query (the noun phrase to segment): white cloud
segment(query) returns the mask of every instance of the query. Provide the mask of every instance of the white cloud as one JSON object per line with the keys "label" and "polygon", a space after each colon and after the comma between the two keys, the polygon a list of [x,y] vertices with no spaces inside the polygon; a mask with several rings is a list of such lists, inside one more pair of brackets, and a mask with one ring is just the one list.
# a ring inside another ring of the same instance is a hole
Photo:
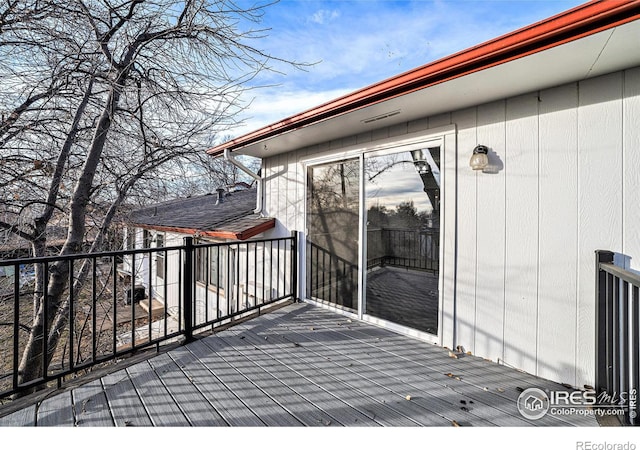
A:
{"label": "white cloud", "polygon": [[350,1],[332,2],[330,10],[325,3],[309,0],[304,2],[282,2],[267,10],[267,25],[272,29],[262,43],[266,52],[291,61],[318,63],[301,71],[273,60],[276,69],[285,74],[265,73],[255,80],[257,84],[275,86],[250,92],[257,97],[243,114],[247,119],[245,125],[233,131],[236,136],[293,115],[345,94],[459,51],[579,4],[582,0],[528,1],[466,1],[402,2]]}
{"label": "white cloud", "polygon": [[245,100],[251,102],[240,116],[245,118],[243,123],[233,131],[233,136],[239,136],[265,126],[302,112],[351,92],[353,89],[331,89],[319,91],[310,91],[305,89],[285,88],[280,87],[257,92],[251,91],[255,98]]}
{"label": "white cloud", "polygon": [[338,18],[340,15],[339,11],[335,10],[328,10],[322,9],[317,11],[311,16],[310,21],[316,23],[323,25],[328,22]]}

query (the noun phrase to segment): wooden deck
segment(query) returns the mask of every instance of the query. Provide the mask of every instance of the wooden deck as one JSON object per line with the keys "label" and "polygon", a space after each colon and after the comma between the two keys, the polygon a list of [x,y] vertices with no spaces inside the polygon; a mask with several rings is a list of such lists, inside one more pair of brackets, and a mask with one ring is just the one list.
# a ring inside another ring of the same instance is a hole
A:
{"label": "wooden deck", "polygon": [[594,416],[548,416],[534,421],[524,419],[517,410],[516,400],[522,390],[528,387],[564,389],[559,385],[470,355],[450,356],[448,350],[343,317],[323,309],[302,303],[290,305],[189,344],[155,356],[75,388],[57,392],[38,403],[0,418],[1,426],[135,426],[139,427],[194,426],[350,427],[481,426],[598,426]]}

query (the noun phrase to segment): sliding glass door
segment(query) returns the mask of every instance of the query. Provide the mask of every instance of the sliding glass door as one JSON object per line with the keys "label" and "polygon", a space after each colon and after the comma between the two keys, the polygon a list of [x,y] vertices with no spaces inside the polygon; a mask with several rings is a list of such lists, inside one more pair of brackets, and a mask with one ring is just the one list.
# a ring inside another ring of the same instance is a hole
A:
{"label": "sliding glass door", "polygon": [[307,259],[306,284],[307,294],[309,298],[332,304],[338,307],[353,311],[357,311],[359,255],[358,236],[360,205],[359,201],[360,191],[359,158],[308,167],[307,192],[307,242],[306,255]]}
{"label": "sliding glass door", "polygon": [[364,177],[366,228],[366,278],[365,313],[374,317],[434,335],[438,334],[438,304],[440,178],[440,147],[432,147],[401,152],[365,155],[364,164]]}
{"label": "sliding glass door", "polygon": [[[355,158],[307,166],[306,294],[308,298],[362,315],[386,323],[391,323],[437,336],[439,324],[439,290],[440,145],[408,148],[404,151],[388,150],[362,154]],[[363,237],[363,246],[358,240],[361,233]]]}

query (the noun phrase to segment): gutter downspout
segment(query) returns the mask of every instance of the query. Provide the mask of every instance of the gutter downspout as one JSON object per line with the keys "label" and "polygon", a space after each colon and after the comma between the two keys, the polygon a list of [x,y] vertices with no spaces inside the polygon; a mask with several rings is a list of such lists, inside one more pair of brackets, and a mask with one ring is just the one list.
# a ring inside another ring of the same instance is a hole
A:
{"label": "gutter downspout", "polygon": [[224,150],[224,159],[232,164],[237,167],[258,182],[257,185],[257,201],[256,208],[254,211],[255,214],[263,215],[263,196],[265,180],[262,176],[255,173],[238,161],[231,155],[231,151],[226,147]]}

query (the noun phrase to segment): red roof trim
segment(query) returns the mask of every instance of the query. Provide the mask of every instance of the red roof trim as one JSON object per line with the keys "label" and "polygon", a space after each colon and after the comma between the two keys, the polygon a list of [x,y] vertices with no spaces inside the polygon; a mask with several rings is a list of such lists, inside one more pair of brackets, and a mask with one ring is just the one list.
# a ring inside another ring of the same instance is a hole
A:
{"label": "red roof trim", "polygon": [[277,135],[370,105],[520,58],[529,55],[636,20],[640,18],[640,0],[595,0],[539,22],[405,73],[375,84],[262,128],[207,150],[210,155],[219,156],[226,149],[234,150]]}
{"label": "red roof trim", "polygon": [[246,240],[270,229],[275,227],[275,218],[272,218],[260,224],[239,232],[221,230],[211,231],[204,231],[195,229],[175,227],[165,226],[156,226],[141,224],[131,224],[131,226],[146,229],[168,232],[172,232],[190,235],[197,235],[217,238],[241,240]]}

